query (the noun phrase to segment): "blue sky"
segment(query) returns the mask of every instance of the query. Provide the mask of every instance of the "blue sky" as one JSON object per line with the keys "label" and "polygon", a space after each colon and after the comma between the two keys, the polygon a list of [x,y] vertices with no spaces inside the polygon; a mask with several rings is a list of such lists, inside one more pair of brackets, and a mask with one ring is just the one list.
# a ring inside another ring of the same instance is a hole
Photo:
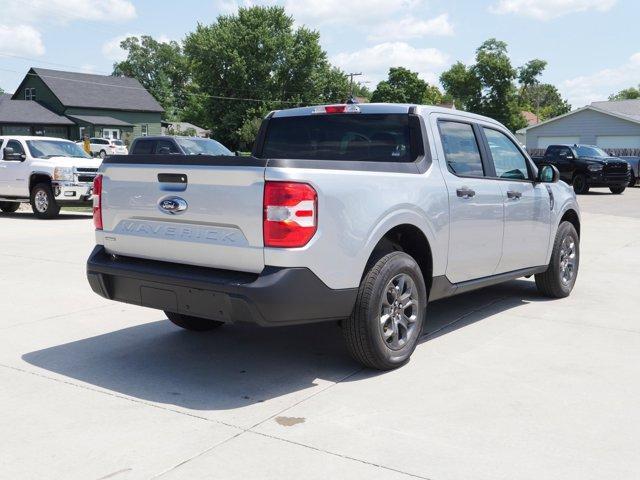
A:
{"label": "blue sky", "polygon": [[322,44],[332,62],[348,72],[364,72],[363,80],[371,87],[384,78],[389,67],[399,65],[407,66],[434,84],[440,73],[456,61],[471,62],[476,48],[487,38],[494,37],[508,42],[510,55],[515,67],[532,58],[541,58],[550,62],[542,80],[555,84],[576,109],[592,101],[605,99],[611,93],[640,83],[640,2],[632,0],[344,0],[183,0],[179,1],[125,0],[1,0],[0,29],[0,87],[9,92],[13,91],[29,67],[34,66],[109,74],[114,61],[122,57],[118,42],[127,35],[148,34],[160,39],[180,40],[199,23],[213,23],[218,14],[234,12],[239,5],[284,5],[297,22],[320,31]]}

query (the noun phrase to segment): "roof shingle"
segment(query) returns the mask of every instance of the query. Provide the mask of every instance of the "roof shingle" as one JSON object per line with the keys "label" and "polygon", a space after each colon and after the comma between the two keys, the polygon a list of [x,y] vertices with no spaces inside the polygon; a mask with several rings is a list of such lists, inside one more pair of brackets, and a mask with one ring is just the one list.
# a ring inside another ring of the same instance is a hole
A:
{"label": "roof shingle", "polygon": [[57,114],[44,107],[35,101],[21,100],[12,100],[10,94],[0,95],[0,123],[19,124],[33,124],[56,125],[74,125],[74,122],[63,116]]}

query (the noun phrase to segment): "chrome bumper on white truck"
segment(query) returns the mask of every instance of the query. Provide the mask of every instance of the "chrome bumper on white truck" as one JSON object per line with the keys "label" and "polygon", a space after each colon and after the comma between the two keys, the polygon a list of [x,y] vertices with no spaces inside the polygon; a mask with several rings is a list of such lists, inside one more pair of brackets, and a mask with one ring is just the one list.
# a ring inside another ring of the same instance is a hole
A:
{"label": "chrome bumper on white truck", "polygon": [[72,201],[87,202],[92,200],[93,190],[93,183],[85,183],[58,181],[54,181],[52,184],[53,192],[56,200],[62,202]]}

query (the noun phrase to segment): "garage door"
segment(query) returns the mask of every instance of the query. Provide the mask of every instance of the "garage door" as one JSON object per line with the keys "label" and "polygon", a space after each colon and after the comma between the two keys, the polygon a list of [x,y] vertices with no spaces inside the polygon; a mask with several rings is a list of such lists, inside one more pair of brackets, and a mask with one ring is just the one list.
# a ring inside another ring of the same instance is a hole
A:
{"label": "garage door", "polygon": [[597,145],[603,148],[640,148],[640,135],[630,136],[617,136],[596,136]]}
{"label": "garage door", "polygon": [[556,144],[575,144],[580,143],[580,136],[539,136],[537,143],[537,148],[542,149],[546,149],[549,145]]}

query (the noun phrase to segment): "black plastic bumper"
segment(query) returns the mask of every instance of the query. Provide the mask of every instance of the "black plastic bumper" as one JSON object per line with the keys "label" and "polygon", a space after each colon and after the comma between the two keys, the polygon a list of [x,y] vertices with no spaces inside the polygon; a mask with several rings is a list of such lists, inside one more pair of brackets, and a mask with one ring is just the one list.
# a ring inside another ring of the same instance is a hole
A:
{"label": "black plastic bumper", "polygon": [[587,176],[587,182],[590,187],[615,187],[626,186],[629,184],[631,177],[630,173],[622,174],[610,174],[592,173]]}
{"label": "black plastic bumper", "polygon": [[266,326],[288,325],[317,322],[344,318],[350,315],[356,300],[357,289],[331,289],[307,268],[287,268],[267,267],[259,274],[253,274],[112,255],[108,254],[102,245],[97,245],[87,261],[87,278],[93,291],[108,299],[199,317],[229,322],[251,322]]}

